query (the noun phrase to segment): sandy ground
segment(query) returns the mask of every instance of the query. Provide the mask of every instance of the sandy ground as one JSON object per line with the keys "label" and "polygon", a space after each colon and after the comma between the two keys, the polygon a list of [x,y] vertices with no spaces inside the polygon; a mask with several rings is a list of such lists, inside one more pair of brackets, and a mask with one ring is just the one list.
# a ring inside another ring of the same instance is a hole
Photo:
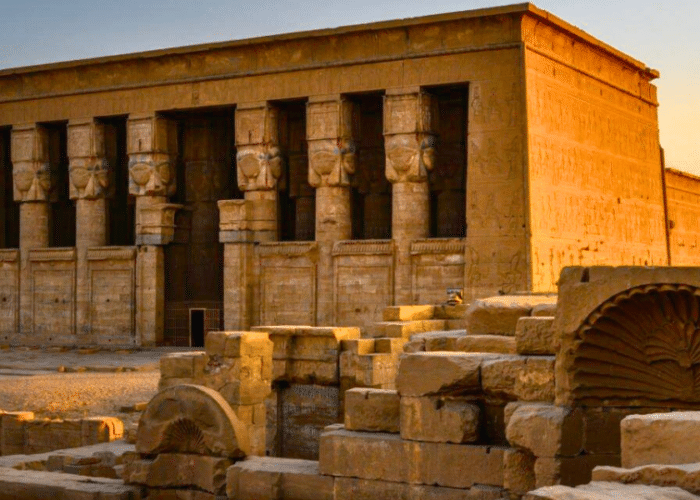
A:
{"label": "sandy ground", "polygon": [[64,418],[81,418],[87,416],[115,416],[123,420],[127,428],[134,428],[141,413],[125,410],[138,403],[147,402],[155,395],[160,375],[158,367],[160,356],[174,349],[159,349],[132,351],[110,351],[6,348],[0,350],[0,411],[34,411],[37,417]]}

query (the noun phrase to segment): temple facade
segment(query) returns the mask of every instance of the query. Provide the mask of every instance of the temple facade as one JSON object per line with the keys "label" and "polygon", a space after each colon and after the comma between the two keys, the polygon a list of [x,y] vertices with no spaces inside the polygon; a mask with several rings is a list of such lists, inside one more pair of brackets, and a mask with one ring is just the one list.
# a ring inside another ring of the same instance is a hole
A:
{"label": "temple facade", "polygon": [[[531,4],[503,7],[0,71],[0,208],[0,342],[8,344],[201,345],[207,330],[241,330],[264,324],[363,325],[378,318],[386,305],[442,303],[449,288],[462,289],[465,301],[499,293],[555,291],[560,269],[567,265],[668,265],[677,251],[686,265],[698,259],[672,237],[668,212],[682,205],[667,200],[657,116],[656,71]],[[690,224],[682,241],[697,240],[697,229]],[[697,189],[697,178],[678,178],[678,197],[686,180]]]}

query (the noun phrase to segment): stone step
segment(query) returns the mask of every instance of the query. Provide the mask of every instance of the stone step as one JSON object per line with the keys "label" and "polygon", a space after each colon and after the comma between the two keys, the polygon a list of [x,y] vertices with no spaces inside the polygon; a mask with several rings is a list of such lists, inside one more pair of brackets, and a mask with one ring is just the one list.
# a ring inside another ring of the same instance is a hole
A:
{"label": "stone step", "polygon": [[575,487],[561,486],[549,486],[537,489],[523,496],[521,500],[642,500],[698,500],[700,497],[677,487],[665,487],[641,485],[628,485],[606,482],[593,482],[588,484]]}
{"label": "stone step", "polygon": [[623,419],[620,426],[621,432],[621,463],[623,468],[630,468],[650,464],[679,464],[700,462],[700,448],[696,440],[688,437],[700,435],[700,412],[686,411],[682,412],[657,413],[642,415],[631,415]]}
{"label": "stone step", "polygon": [[516,354],[516,339],[512,337],[499,335],[466,335],[456,339],[456,351],[467,352],[499,353],[503,354]]}
{"label": "stone step", "polygon": [[593,471],[592,477],[594,481],[600,481],[657,486],[676,486],[695,494],[700,494],[700,463],[671,465],[655,464],[645,465],[629,469],[605,466],[597,467]]}
{"label": "stone step", "polygon": [[239,500],[276,500],[280,498],[280,492],[284,492],[284,498],[323,500],[334,500],[334,477],[320,475],[318,462],[308,460],[272,457],[250,457],[245,460],[236,463],[227,470],[227,497]]}
{"label": "stone step", "polygon": [[400,305],[396,306],[388,306],[383,311],[383,321],[405,321],[420,320],[433,319],[434,315],[435,306],[431,305]]}
{"label": "stone step", "polygon": [[409,339],[411,335],[419,333],[442,330],[445,328],[445,320],[440,320],[430,319],[428,320],[402,321],[386,321],[374,323],[367,328],[370,337],[376,338],[385,337]]}
{"label": "stone step", "polygon": [[556,295],[505,295],[475,300],[466,311],[467,329],[470,334],[493,334],[515,336],[517,322],[519,318],[531,315],[535,307],[545,304],[551,306],[556,304],[557,300]]}

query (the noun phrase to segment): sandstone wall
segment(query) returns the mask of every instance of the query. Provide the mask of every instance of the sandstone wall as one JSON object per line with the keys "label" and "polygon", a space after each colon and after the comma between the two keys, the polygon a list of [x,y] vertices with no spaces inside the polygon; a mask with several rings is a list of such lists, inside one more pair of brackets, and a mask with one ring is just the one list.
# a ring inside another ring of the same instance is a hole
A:
{"label": "sandstone wall", "polygon": [[677,266],[700,264],[700,255],[698,248],[700,241],[700,178],[687,173],[666,169],[665,173],[670,247],[671,259],[671,264]]}
{"label": "sandstone wall", "polygon": [[638,62],[619,54],[615,57],[553,26],[525,16],[523,29],[526,46],[525,59],[527,79],[528,141],[532,287],[536,291],[553,291],[561,267],[568,265],[666,265],[667,261],[662,184],[662,172],[658,135],[656,88],[648,82],[657,75]]}

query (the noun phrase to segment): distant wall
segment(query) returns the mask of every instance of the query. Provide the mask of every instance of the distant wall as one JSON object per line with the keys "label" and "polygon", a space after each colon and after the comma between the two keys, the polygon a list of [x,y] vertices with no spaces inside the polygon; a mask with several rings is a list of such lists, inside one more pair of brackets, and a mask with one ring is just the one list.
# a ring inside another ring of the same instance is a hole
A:
{"label": "distant wall", "polygon": [[667,168],[665,174],[671,260],[671,264],[675,266],[694,265],[700,265],[700,177]]}

